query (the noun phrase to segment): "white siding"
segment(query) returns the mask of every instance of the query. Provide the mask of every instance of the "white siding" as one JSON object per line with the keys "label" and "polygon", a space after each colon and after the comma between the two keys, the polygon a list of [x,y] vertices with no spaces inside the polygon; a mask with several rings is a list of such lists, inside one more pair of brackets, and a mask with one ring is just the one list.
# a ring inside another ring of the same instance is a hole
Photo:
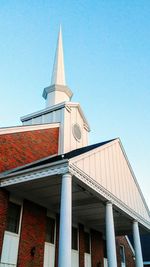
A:
{"label": "white siding", "polygon": [[72,248],[71,262],[71,267],[79,267],[79,252],[77,250],[73,250]]}
{"label": "white siding", "polygon": [[[88,144],[88,132],[85,128],[84,125],[84,121],[81,115],[80,114],[78,107],[70,107],[70,110],[65,109],[64,120],[64,152],[67,152],[72,150],[77,149],[81,147],[89,145]],[[80,127],[82,135],[81,140],[79,141],[75,139],[72,132],[72,128],[73,124],[78,124]]]}
{"label": "white siding", "polygon": [[44,251],[44,267],[54,267],[55,259],[55,245],[54,245],[50,243],[45,242]]}
{"label": "white siding", "polygon": [[85,253],[84,252],[84,257],[85,267],[91,267],[91,254]]}
{"label": "white siding", "polygon": [[74,164],[84,172],[88,174],[88,175],[99,183],[119,199],[133,210],[137,212],[140,215],[149,220],[149,216],[139,188],[136,181],[131,169],[120,145],[119,140],[116,140],[110,143],[109,143],[104,146],[97,148],[73,159],[70,161]]}
{"label": "white siding", "polygon": [[19,235],[17,234],[12,233],[5,231],[3,244],[1,260],[1,266],[16,266],[17,262],[18,251],[19,239]]}

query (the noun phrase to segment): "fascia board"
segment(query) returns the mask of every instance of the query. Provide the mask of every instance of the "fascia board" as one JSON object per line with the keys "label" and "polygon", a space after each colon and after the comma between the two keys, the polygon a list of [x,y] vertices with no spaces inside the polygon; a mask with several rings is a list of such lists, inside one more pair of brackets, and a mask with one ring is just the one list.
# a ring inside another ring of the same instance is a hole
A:
{"label": "fascia board", "polygon": [[16,126],[8,127],[0,128],[0,135],[7,134],[15,133],[20,132],[24,132],[38,130],[47,129],[54,128],[58,128],[60,127],[60,123],[45,123],[47,124],[42,124],[30,125],[26,125]]}
{"label": "fascia board", "polygon": [[91,155],[94,153],[99,152],[97,151],[101,151],[105,149],[106,149],[106,148],[111,146],[117,142],[118,142],[118,139],[114,140],[102,146],[95,148],[94,148],[91,150],[87,152],[84,152],[84,153],[74,157],[70,159],[70,163],[73,163],[77,161],[78,160],[82,159]]}
{"label": "fascia board", "polygon": [[86,118],[80,105],[78,102],[66,102],[67,105],[71,107],[77,107],[82,118],[83,118],[84,122],[87,127],[88,131],[90,131],[90,127],[88,122]]}
{"label": "fascia board", "polygon": [[130,171],[136,185],[140,195],[142,199],[146,209],[150,217],[150,211],[148,207],[145,199],[141,189],[138,182],[134,172],[131,165],[129,161],[126,153],[122,144],[121,140],[118,138],[118,141],[121,149],[125,158],[125,159]]}
{"label": "fascia board", "polygon": [[[45,164],[41,166],[34,167],[30,169],[18,171],[14,173],[9,174],[1,175],[0,180],[0,184],[4,181],[6,180],[15,178],[16,180],[19,177],[28,176],[28,175],[30,176],[35,173],[37,174],[38,172],[39,176],[40,179],[40,175],[42,171],[50,168],[53,169],[54,167],[59,169],[61,167],[68,167],[69,165],[69,164],[68,160],[64,159],[65,160],[60,160],[56,162]],[[13,185],[13,182],[12,183]]]}

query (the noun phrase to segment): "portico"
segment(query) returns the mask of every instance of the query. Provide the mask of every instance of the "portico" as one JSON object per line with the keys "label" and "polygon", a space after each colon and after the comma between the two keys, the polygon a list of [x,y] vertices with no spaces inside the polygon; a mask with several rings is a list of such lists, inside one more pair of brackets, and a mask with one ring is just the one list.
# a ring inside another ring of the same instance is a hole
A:
{"label": "portico", "polygon": [[117,199],[109,192],[90,177],[78,170],[65,159],[62,157],[57,156],[55,161],[53,157],[49,159],[49,163],[45,165],[44,162],[37,162],[37,166],[31,165],[20,169],[7,175],[1,179],[1,187],[6,189],[18,198],[27,199],[48,209],[55,214],[60,214],[60,228],[59,251],[59,267],[71,267],[71,232],[73,224],[82,224],[89,229],[93,229],[102,233],[107,245],[107,252],[108,266],[111,267],[117,266],[115,240],[115,235],[126,235],[132,233],[132,226],[133,228],[133,235],[135,239],[135,247],[136,267],[142,267],[142,257],[140,247],[140,240],[137,234],[139,232],[138,223],[140,224],[140,230],[144,232],[149,229],[149,222],[144,219],[142,223],[142,218],[132,210],[125,209]]}

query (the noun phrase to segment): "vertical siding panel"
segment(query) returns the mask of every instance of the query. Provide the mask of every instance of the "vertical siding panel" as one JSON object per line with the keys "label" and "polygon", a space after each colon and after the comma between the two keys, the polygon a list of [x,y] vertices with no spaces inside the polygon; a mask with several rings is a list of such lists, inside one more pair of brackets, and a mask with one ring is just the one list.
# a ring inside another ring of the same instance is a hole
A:
{"label": "vertical siding panel", "polygon": [[99,153],[98,151],[95,155],[95,170],[96,174],[95,172],[95,177],[96,181],[100,183],[100,162],[99,157]]}
{"label": "vertical siding panel", "polygon": [[94,180],[95,176],[95,165],[94,154],[90,156],[90,161],[89,159],[90,165],[90,174],[91,178],[93,178]]}
{"label": "vertical siding panel", "polygon": [[103,185],[106,189],[106,183],[105,172],[104,157],[104,151],[103,149],[100,153],[101,167],[101,175],[102,187]]}
{"label": "vertical siding panel", "polygon": [[125,182],[126,196],[126,204],[129,205],[130,201],[130,190],[128,180],[128,176],[127,172],[125,159],[124,158],[122,159],[123,163],[123,169]]}
{"label": "vertical siding panel", "polygon": [[115,152],[115,156],[116,170],[117,177],[118,179],[117,178],[118,183],[116,185],[117,196],[121,199],[121,194],[122,196],[121,190],[120,175],[118,165],[118,161],[119,163],[118,157],[117,144],[115,144],[114,148]]}
{"label": "vertical siding panel", "polygon": [[90,174],[89,167],[89,157],[85,157],[87,158],[84,158],[83,165],[83,171],[89,175]]}
{"label": "vertical siding panel", "polygon": [[120,171],[120,176],[122,187],[122,195],[123,193],[122,197],[122,201],[126,202],[124,203],[127,204],[127,202],[126,190],[125,181],[125,177],[123,167],[123,156],[121,148],[120,150],[120,145],[117,143],[118,150],[119,156]]}
{"label": "vertical siding panel", "polygon": [[115,194],[117,197],[118,193],[118,183],[119,185],[118,175],[117,171],[116,158],[115,148],[116,144],[113,144],[112,149],[111,147],[112,152],[112,156],[113,170],[114,173],[113,174],[115,189]]}
{"label": "vertical siding panel", "polygon": [[110,161],[108,149],[109,148],[105,149],[105,164],[106,172],[107,186],[107,190],[112,191],[111,177],[112,175],[110,171]]}
{"label": "vertical siding panel", "polygon": [[109,158],[109,163],[111,177],[110,175],[111,182],[111,186],[112,192],[115,196],[116,192],[116,182],[114,174],[114,170],[113,157],[113,145],[108,148]]}

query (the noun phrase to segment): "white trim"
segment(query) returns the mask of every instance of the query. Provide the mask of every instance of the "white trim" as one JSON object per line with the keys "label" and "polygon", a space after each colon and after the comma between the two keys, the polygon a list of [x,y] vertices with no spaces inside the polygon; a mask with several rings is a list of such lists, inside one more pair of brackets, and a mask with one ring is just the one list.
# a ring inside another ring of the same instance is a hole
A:
{"label": "white trim", "polygon": [[146,265],[150,265],[150,261],[144,261],[143,264]]}
{"label": "white trim", "polygon": [[120,139],[119,138],[117,139],[120,146],[123,154],[124,156],[130,171],[136,185],[140,195],[142,199],[148,214],[150,217],[150,211],[148,207],[143,194],[139,185],[136,177],[133,170],[131,165],[129,161],[126,153]]}
{"label": "white trim", "polygon": [[27,115],[23,116],[20,118],[22,122],[30,120],[30,119],[38,117],[42,115],[50,113],[50,112],[58,110],[64,107],[65,106],[65,102],[58,104],[51,106],[53,107],[48,107],[39,111],[31,113]]}
{"label": "white trim", "polygon": [[128,243],[133,254],[133,256],[135,256],[135,252],[133,247],[127,235],[125,235],[125,237]]}
{"label": "white trim", "polygon": [[67,102],[63,102],[58,104],[51,106],[53,107],[49,107],[33,113],[26,115],[22,117],[21,116],[21,121],[24,122],[32,119],[43,115],[46,114],[51,113],[49,112],[55,111],[61,109],[65,107],[66,109],[71,107],[77,107],[81,116],[83,119],[85,124],[84,127],[89,131],[90,131],[90,127],[86,118],[81,108],[79,103]]}
{"label": "white trim", "polygon": [[28,181],[30,181],[43,178],[44,177],[50,176],[58,174],[62,174],[67,173],[69,168],[68,166],[69,165],[65,163],[69,161],[64,160],[64,161],[57,162],[57,164],[55,163],[48,164],[44,166],[41,167],[41,166],[38,167],[25,170],[19,172],[19,171],[15,173],[9,174],[5,177],[6,176],[1,176],[0,185],[0,187],[5,187],[11,185]]}
{"label": "white trim", "polygon": [[16,126],[12,127],[0,128],[0,135],[9,134],[13,133],[24,132],[38,130],[53,128],[59,128],[60,124],[60,123],[51,123],[46,124],[39,124],[35,125],[23,126]]}

